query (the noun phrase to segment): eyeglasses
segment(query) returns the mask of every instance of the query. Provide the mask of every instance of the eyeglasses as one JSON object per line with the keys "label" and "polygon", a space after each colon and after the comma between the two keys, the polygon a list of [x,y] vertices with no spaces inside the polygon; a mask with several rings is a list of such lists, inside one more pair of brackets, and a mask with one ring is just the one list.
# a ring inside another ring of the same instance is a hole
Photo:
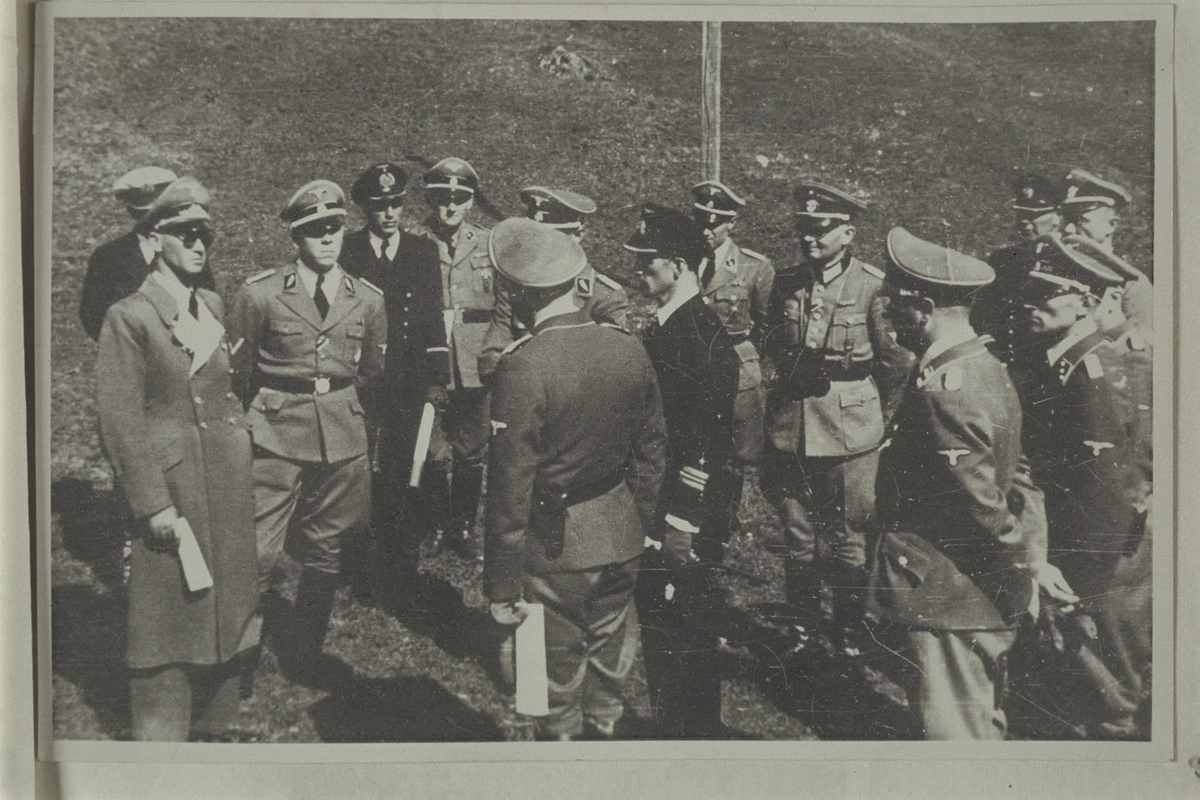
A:
{"label": "eyeglasses", "polygon": [[343,222],[339,219],[333,220],[318,220],[301,225],[295,229],[296,233],[305,238],[316,239],[335,234],[343,229]]}
{"label": "eyeglasses", "polygon": [[202,242],[207,250],[215,239],[215,232],[210,228],[204,226],[190,225],[191,226],[164,228],[159,232],[179,239],[184,248],[192,249],[197,241]]}
{"label": "eyeglasses", "polygon": [[454,190],[437,188],[439,189],[431,189],[426,192],[426,197],[429,202],[436,206],[457,206],[462,205],[469,201],[474,195],[470,192],[459,189]]}
{"label": "eyeglasses", "polygon": [[796,229],[802,237],[811,236],[817,239],[823,238],[837,229],[849,224],[845,221],[836,221],[830,218],[816,218],[804,216],[798,216],[796,222]]}
{"label": "eyeglasses", "polygon": [[726,222],[731,221],[733,217],[728,217],[707,212],[698,209],[693,212],[693,220],[704,229],[709,230],[718,227]]}

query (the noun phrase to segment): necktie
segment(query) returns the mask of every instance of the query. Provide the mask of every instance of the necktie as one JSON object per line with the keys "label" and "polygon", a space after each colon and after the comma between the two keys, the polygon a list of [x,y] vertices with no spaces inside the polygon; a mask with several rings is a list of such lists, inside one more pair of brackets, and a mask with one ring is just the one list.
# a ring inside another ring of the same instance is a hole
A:
{"label": "necktie", "polygon": [[190,293],[188,305],[188,311],[190,315],[198,321],[198,301],[194,288]]}
{"label": "necktie", "polygon": [[324,274],[317,275],[316,287],[313,298],[315,304],[323,320],[326,317],[330,307],[329,301],[323,290]]}

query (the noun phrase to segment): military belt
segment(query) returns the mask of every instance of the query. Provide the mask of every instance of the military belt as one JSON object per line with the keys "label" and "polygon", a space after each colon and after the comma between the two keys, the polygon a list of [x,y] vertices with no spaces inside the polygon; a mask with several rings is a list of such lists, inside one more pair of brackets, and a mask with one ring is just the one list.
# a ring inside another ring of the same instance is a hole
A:
{"label": "military belt", "polygon": [[469,324],[490,323],[492,318],[492,311],[489,309],[460,309],[456,311],[460,314],[460,321],[465,324]]}
{"label": "military belt", "polygon": [[839,361],[832,361],[827,359],[828,376],[831,381],[848,382],[867,379],[872,374],[871,361],[855,362],[850,366],[844,368]]}
{"label": "military belt", "polygon": [[257,382],[259,387],[292,394],[310,394],[319,395],[347,388],[353,385],[353,379],[344,377],[322,377],[314,379],[259,375]]}

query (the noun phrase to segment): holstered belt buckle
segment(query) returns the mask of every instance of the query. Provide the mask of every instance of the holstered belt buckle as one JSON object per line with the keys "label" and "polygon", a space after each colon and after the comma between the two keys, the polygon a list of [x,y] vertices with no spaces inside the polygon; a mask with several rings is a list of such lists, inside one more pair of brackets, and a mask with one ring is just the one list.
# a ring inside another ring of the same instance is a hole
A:
{"label": "holstered belt buckle", "polygon": [[327,377],[321,377],[314,380],[314,385],[313,393],[316,395],[321,395],[329,393],[331,386],[330,379]]}

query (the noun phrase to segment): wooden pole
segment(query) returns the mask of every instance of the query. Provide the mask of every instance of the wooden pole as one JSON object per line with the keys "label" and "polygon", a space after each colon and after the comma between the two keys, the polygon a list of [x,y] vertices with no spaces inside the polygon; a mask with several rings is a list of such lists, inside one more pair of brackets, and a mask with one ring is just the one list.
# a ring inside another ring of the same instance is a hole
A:
{"label": "wooden pole", "polygon": [[720,108],[721,86],[721,22],[702,22],[702,141],[701,145],[702,171],[702,180],[720,180]]}

